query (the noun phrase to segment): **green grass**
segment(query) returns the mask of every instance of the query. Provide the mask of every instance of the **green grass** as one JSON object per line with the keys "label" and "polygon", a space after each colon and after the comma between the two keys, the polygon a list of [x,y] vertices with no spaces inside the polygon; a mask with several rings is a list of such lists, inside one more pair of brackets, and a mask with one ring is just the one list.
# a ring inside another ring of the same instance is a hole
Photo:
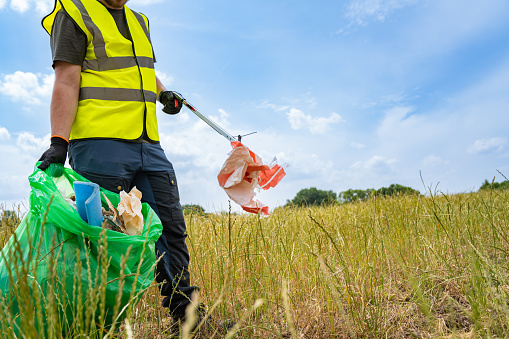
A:
{"label": "green grass", "polygon": [[[275,338],[444,338],[500,338],[509,337],[509,191],[486,190],[476,193],[449,195],[434,193],[423,196],[403,196],[391,198],[378,198],[359,203],[303,208],[278,208],[268,219],[253,215],[221,213],[204,215],[191,214],[186,216],[188,227],[188,244],[191,256],[191,275],[193,283],[201,287],[200,301],[208,305],[213,318],[230,318],[239,321],[229,335],[204,325],[196,337]],[[129,332],[136,338],[169,338],[169,320],[167,311],[160,307],[160,297],[154,285],[122,323],[119,335],[124,338]],[[102,337],[95,327],[76,327],[71,337]],[[2,334],[10,325],[15,315],[0,311],[0,323]],[[4,242],[16,226],[3,223],[1,236]],[[30,323],[26,322],[20,330],[29,332]],[[34,304],[34,317],[43,308]],[[45,337],[59,337],[56,329]],[[57,311],[51,321],[61,321]]]}

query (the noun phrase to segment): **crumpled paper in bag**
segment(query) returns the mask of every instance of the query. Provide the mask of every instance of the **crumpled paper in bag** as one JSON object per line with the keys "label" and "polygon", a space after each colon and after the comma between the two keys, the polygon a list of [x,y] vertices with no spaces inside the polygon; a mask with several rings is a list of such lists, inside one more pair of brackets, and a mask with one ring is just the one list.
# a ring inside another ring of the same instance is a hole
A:
{"label": "crumpled paper in bag", "polygon": [[261,202],[255,199],[255,189],[262,189],[266,190],[277,185],[283,178],[286,174],[284,170],[284,165],[280,166],[275,158],[270,165],[263,165],[261,158],[237,140],[231,143],[233,148],[217,176],[219,184],[225,191],[232,200],[241,206],[243,210],[252,213],[259,213],[262,215],[269,215],[269,208]]}
{"label": "crumpled paper in bag", "polygon": [[124,191],[120,191],[120,202],[117,208],[118,212],[124,223],[126,230],[129,235],[139,235],[142,233],[144,222],[142,212],[142,202],[141,204],[142,193],[135,187],[133,187],[129,194]]}

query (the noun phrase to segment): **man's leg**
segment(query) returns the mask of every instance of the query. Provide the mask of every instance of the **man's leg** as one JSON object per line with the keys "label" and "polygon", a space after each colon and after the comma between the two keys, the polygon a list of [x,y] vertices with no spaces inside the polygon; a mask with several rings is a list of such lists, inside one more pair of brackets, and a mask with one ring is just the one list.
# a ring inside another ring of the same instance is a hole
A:
{"label": "man's leg", "polygon": [[[163,232],[166,239],[166,244],[162,241],[155,244],[160,248],[161,252],[166,252],[165,247],[167,247],[169,254],[169,265],[165,266],[173,277],[178,277],[179,284],[185,284],[179,287],[189,299],[195,290],[199,291],[198,287],[190,285],[188,266],[189,264],[189,254],[187,246],[185,242],[186,236],[186,227],[180,203],[177,180],[171,163],[167,158],[160,144],[147,144],[141,144],[143,157],[143,166],[141,172],[147,174],[147,178],[154,196],[158,213],[163,225]],[[190,299],[180,300],[174,300],[175,294],[172,296],[166,293],[167,289],[163,287],[162,294],[165,297],[163,301],[163,306],[168,306],[174,316],[183,316],[185,309]],[[162,275],[167,274],[166,270]]]}
{"label": "man's leg", "polygon": [[163,233],[156,243],[156,253],[158,257],[163,255],[157,267],[157,282],[162,283],[161,294],[165,297],[162,304],[170,309],[172,313],[180,316],[185,314],[185,309],[189,303],[193,292],[200,291],[198,287],[190,285],[190,275],[188,270],[189,260],[188,248],[185,242],[186,236],[186,227],[180,204],[178,190],[173,170],[166,172],[138,172],[132,182],[131,187],[135,186],[143,193],[142,201],[149,203],[159,216],[163,225]]}

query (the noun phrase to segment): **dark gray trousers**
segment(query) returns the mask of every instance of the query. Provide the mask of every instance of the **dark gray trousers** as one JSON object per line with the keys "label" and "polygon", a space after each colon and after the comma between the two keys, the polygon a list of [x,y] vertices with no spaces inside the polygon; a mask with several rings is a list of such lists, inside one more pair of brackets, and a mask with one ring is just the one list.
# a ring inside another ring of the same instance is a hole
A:
{"label": "dark gray trousers", "polygon": [[154,210],[161,220],[163,227],[162,235],[156,243],[156,257],[163,256],[156,268],[156,281],[162,284],[160,290],[163,298],[162,305],[169,308],[171,312],[182,313],[189,303],[192,293],[200,288],[190,285],[190,275],[188,270],[189,260],[188,248],[185,242],[186,236],[186,227],[180,203],[177,181],[173,167],[159,144],[133,143],[114,140],[82,140],[71,142],[69,146],[69,162],[74,171],[91,181],[110,191],[117,193],[123,190],[129,192],[135,185],[142,193],[142,202],[147,202]]}

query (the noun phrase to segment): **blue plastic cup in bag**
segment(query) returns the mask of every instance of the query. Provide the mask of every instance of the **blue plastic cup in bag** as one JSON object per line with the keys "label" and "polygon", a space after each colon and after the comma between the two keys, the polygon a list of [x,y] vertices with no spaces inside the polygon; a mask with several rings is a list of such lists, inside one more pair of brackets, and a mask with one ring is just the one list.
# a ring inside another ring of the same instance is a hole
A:
{"label": "blue plastic cup in bag", "polygon": [[75,181],[73,184],[74,188],[77,208],[80,217],[90,225],[97,226],[101,226],[103,219],[101,202],[100,195],[100,189],[98,185],[91,182]]}

